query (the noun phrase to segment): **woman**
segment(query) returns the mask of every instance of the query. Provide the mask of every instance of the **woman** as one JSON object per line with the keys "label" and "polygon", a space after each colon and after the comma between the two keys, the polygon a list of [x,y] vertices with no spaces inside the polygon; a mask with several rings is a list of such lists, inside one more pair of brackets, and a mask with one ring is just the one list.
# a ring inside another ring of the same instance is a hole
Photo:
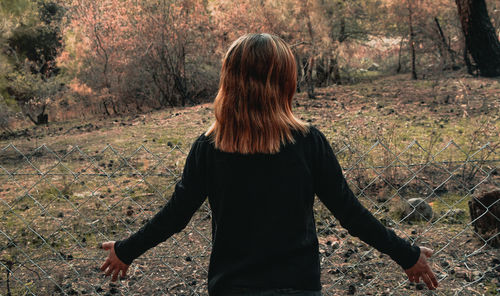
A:
{"label": "woman", "polygon": [[297,295],[321,295],[319,252],[313,213],[314,195],[319,198],[349,232],[392,258],[403,268],[412,282],[424,281],[430,289],[435,289],[438,283],[425,258],[433,254],[430,249],[414,246],[385,227],[360,204],[347,185],[340,166],[326,138],[320,131],[296,118],[292,113],[292,100],[296,87],[297,71],[294,56],[285,42],[278,37],[268,34],[249,34],[239,38],[230,47],[223,61],[219,90],[214,103],[215,122],[208,131],[197,138],[188,155],[181,180],[177,183],[171,199],[153,218],[134,234],[125,240],[103,243],[103,248],[111,252],[101,269],[115,281],[120,271],[123,278],[131,262],[146,251],[183,229],[208,195],[212,212],[212,238],[213,244],[208,273],[208,290],[210,295],[280,295],[290,293]]}

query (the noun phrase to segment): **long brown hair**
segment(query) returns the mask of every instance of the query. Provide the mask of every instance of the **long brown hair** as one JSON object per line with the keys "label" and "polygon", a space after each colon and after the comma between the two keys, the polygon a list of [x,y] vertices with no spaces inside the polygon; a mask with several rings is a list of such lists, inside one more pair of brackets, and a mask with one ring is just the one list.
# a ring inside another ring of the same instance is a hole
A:
{"label": "long brown hair", "polygon": [[305,134],[308,130],[309,125],[292,115],[292,99],[295,93],[297,80],[297,71],[295,59],[291,50],[281,38],[273,35],[265,34],[247,34],[237,39],[229,48],[224,58],[220,78],[219,90],[214,102],[215,122],[206,133],[207,136],[211,135],[217,148],[225,152],[254,153],[275,153],[279,152],[281,144],[287,142],[294,142],[292,131],[297,130]]}

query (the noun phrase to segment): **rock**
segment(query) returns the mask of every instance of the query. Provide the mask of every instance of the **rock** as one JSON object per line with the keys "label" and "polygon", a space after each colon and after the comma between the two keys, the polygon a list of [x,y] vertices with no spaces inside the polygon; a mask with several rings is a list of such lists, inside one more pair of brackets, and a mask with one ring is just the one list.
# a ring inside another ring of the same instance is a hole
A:
{"label": "rock", "polygon": [[448,218],[447,217],[447,222],[450,224],[459,224],[459,221],[452,217]]}
{"label": "rock", "polygon": [[354,295],[356,292],[356,287],[353,285],[349,285],[348,290],[348,295]]}
{"label": "rock", "polygon": [[110,294],[117,294],[119,292],[117,288],[115,287],[111,287],[109,291]]}
{"label": "rock", "polygon": [[442,218],[446,219],[449,223],[460,223],[460,222],[464,217],[465,219],[466,214],[465,210],[461,209],[451,209],[449,210],[443,214],[444,217]]}
{"label": "rock", "polygon": [[472,275],[471,277],[472,281],[477,281],[483,277],[483,274],[479,271],[474,271],[473,273],[472,271]]}
{"label": "rock", "polygon": [[377,195],[376,201],[380,203],[386,202],[389,198],[390,196],[390,192],[387,190],[380,190]]}
{"label": "rock", "polygon": [[459,269],[455,271],[455,277],[458,278],[465,279],[467,280],[469,278],[466,270]]}
{"label": "rock", "polygon": [[468,282],[474,282],[479,280],[483,278],[483,273],[480,271],[471,271],[461,268],[457,268],[454,274],[456,278],[460,278],[465,280]]}
{"label": "rock", "polygon": [[389,219],[383,218],[381,218],[380,221],[384,226],[389,227],[393,227],[395,225],[393,221]]}
{"label": "rock", "polygon": [[339,274],[340,272],[340,270],[339,269],[335,269],[335,270],[332,269],[327,272],[330,274]]}
{"label": "rock", "polygon": [[405,201],[404,204],[404,209],[400,217],[407,222],[412,221],[430,221],[433,216],[433,212],[431,206],[424,200],[420,198],[412,198]]}
{"label": "rock", "polygon": [[331,248],[334,250],[338,249],[340,246],[339,242],[334,242],[333,244],[332,242]]}
{"label": "rock", "polygon": [[488,192],[481,195],[474,195],[468,203],[470,211],[470,217],[473,222],[475,232],[481,236],[491,247],[500,248],[500,237],[498,234],[500,231],[500,220],[497,218],[500,217],[500,190],[496,190],[494,191]]}
{"label": "rock", "polygon": [[344,254],[344,257],[347,258],[349,258],[352,254],[356,253],[351,249],[347,250]]}
{"label": "rock", "polygon": [[495,272],[493,271],[487,271],[487,273],[486,271],[484,275],[485,277],[485,278],[490,280],[496,277],[497,276]]}
{"label": "rock", "polygon": [[372,63],[372,65],[367,69],[370,71],[375,71],[379,70],[380,66],[376,63]]}

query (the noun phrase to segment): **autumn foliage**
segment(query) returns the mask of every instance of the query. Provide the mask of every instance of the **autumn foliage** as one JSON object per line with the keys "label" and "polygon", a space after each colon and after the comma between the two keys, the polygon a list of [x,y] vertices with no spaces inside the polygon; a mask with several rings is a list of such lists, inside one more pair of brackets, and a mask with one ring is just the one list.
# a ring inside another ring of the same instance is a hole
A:
{"label": "autumn foliage", "polygon": [[[452,0],[411,0],[404,1],[382,0],[353,1],[341,0],[244,0],[238,1],[218,0],[43,0],[32,2],[25,0],[16,0],[0,5],[0,12],[4,17],[0,43],[3,50],[0,55],[0,88],[1,100],[22,100],[25,112],[38,116],[41,109],[58,110],[83,107],[86,113],[110,115],[130,111],[134,112],[171,106],[184,106],[212,99],[217,89],[222,56],[230,43],[243,34],[253,32],[266,32],[278,35],[291,45],[298,67],[298,92],[306,92],[311,99],[315,97],[315,88],[336,84],[351,83],[377,75],[414,72],[414,78],[420,79],[431,73],[459,69],[464,65],[464,41],[455,4]],[[24,40],[20,28],[29,35],[43,29],[55,36],[54,42],[47,45],[52,55],[33,58],[27,53],[12,45],[12,40]],[[487,0],[494,27],[500,29],[498,2]],[[58,112],[58,119],[78,116],[77,112]]]}

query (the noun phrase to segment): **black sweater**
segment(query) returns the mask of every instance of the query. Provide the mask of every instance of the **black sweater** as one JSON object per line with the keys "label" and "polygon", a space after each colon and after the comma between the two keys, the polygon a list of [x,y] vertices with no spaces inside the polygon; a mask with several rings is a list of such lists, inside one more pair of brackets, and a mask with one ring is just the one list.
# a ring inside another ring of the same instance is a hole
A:
{"label": "black sweater", "polygon": [[318,242],[313,214],[313,204],[315,193],[348,232],[389,256],[405,269],[413,266],[419,258],[420,249],[399,237],[391,230],[383,226],[367,209],[362,206],[347,185],[340,166],[325,136],[313,126],[306,135],[294,133],[295,143],[286,143],[277,154],[244,154],[223,152],[215,148],[211,140],[203,134],[197,138],[188,155],[181,180],[177,183],[171,199],[149,222],[128,238],[115,243],[116,254],[124,263],[129,264],[146,251],[183,229],[208,195],[212,216],[212,248],[208,276],[208,290],[210,295],[216,295],[219,289],[228,287],[291,288],[306,290],[321,290]]}

